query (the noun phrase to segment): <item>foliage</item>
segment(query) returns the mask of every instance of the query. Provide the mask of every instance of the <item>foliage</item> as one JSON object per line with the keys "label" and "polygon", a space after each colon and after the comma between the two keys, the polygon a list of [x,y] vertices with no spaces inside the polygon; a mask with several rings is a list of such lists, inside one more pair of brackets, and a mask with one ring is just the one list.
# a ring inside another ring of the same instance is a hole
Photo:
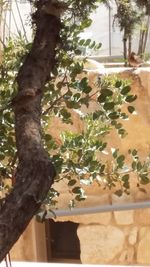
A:
{"label": "foliage", "polygon": [[[129,194],[130,190],[130,185],[129,174],[133,172],[137,174],[138,180],[138,185],[141,189],[141,184],[145,184],[149,182],[148,174],[149,172],[149,157],[145,163],[139,159],[137,151],[132,149],[128,152],[132,159],[129,167],[126,161],[126,157],[120,153],[118,148],[110,147],[107,143],[107,138],[111,133],[114,128],[121,138],[125,137],[127,133],[123,127],[122,121],[128,119],[129,115],[135,112],[131,103],[136,99],[136,95],[132,95],[129,81],[122,80],[117,77],[103,76],[98,77],[95,85],[96,91],[90,86],[88,76],[84,68],[86,60],[80,57],[82,47],[99,49],[101,45],[96,43],[89,39],[85,40],[80,38],[80,33],[92,23],[89,17],[91,10],[95,10],[98,1],[89,1],[91,0],[79,1],[69,0],[68,3],[71,12],[68,12],[62,20],[62,28],[60,36],[60,42],[56,50],[56,63],[51,76],[51,80],[46,84],[42,103],[43,107],[42,121],[43,133],[43,142],[45,147],[49,153],[49,157],[56,167],[57,172],[56,183],[63,179],[67,185],[71,196],[70,207],[74,206],[76,202],[86,199],[85,187],[95,182],[104,188],[115,189],[116,194],[120,195],[124,192]],[[14,120],[13,113],[10,108],[10,103],[12,98],[16,92],[16,84],[15,79],[17,71],[23,60],[25,54],[30,48],[30,44],[25,45],[23,40],[10,41],[8,47],[5,47],[3,61],[0,67],[1,74],[0,85],[0,97],[1,103],[0,118],[1,128],[0,133],[1,149],[0,153],[1,191],[6,191],[6,184],[4,179],[10,177],[14,182],[17,158],[15,146],[14,127]],[[54,116],[58,117],[65,123],[73,124],[72,116],[72,112],[75,112],[79,115],[84,127],[81,133],[63,132],[61,138],[61,144],[55,140],[55,136],[49,135],[49,129]],[[51,204],[56,204],[57,197],[60,193],[52,188],[44,202],[42,208],[45,209]],[[83,112],[83,106],[87,108],[90,106],[91,101],[95,101],[99,107],[93,112]],[[111,162],[102,155],[109,154],[111,148]],[[126,107],[126,112],[122,108],[124,104]]]}
{"label": "foliage", "polygon": [[[114,191],[119,197],[123,193],[130,194],[130,181],[129,183],[130,174],[136,173],[138,178],[137,185],[142,191],[140,184],[145,184],[149,182],[148,174],[149,172],[149,158],[143,163],[140,161],[136,150],[129,150],[130,160],[130,165],[127,161],[125,156],[119,153],[119,149],[111,147],[107,142],[107,136],[111,135],[111,131],[115,129],[118,135],[123,139],[127,134],[122,124],[122,120],[128,119],[128,115],[134,112],[134,108],[131,104],[136,98],[136,96],[130,93],[131,88],[128,81],[118,79],[117,77],[103,77],[97,84],[97,93],[96,100],[99,106],[94,112],[85,114],[82,113],[82,106],[79,113],[84,125],[82,132],[78,133],[66,132],[62,133],[62,145],[56,148],[56,152],[51,159],[56,166],[57,172],[56,182],[63,180],[68,184],[68,190],[71,199],[70,206],[74,206],[76,202],[86,199],[85,187],[90,185],[95,182],[104,189],[108,188],[109,189],[118,188]],[[122,111],[122,107],[125,103],[127,106],[127,112]],[[54,197],[56,196],[56,192],[54,192]],[[55,198],[54,204],[56,204],[56,200]]]}
{"label": "foliage", "polygon": [[145,9],[145,13],[148,15],[150,15],[150,1],[148,0],[136,0],[136,4],[140,7],[138,8],[144,8]]}
{"label": "foliage", "polygon": [[10,41],[9,46],[5,48],[3,59],[0,66],[0,104],[1,102],[0,111],[0,141],[1,145],[0,154],[0,182],[1,186],[0,187],[2,191],[7,189],[7,184],[4,180],[6,178],[14,178],[14,176],[16,165],[16,160],[17,160],[15,143],[14,122],[14,115],[10,107],[11,98],[12,99],[16,92],[16,88],[15,77],[23,58],[22,57],[26,50],[23,40],[19,40],[15,41]]}
{"label": "foliage", "polygon": [[118,0],[117,3],[117,12],[115,16],[115,17],[117,20],[121,31],[123,31],[124,30],[127,37],[132,34],[136,24],[141,22],[141,19],[143,15],[143,12],[138,10],[135,6],[135,4],[129,0]]}
{"label": "foliage", "polygon": [[[132,51],[132,36],[136,26],[141,24],[144,16],[144,12],[143,9],[137,7],[135,1],[131,0],[115,0],[117,8],[117,12],[114,17],[114,21],[117,21],[118,25],[119,25],[120,31],[123,31],[123,51],[124,55],[125,67],[127,64],[127,54],[130,55]],[[127,47],[127,40],[128,42],[128,48]],[[128,50],[128,52],[127,53],[127,48]]]}

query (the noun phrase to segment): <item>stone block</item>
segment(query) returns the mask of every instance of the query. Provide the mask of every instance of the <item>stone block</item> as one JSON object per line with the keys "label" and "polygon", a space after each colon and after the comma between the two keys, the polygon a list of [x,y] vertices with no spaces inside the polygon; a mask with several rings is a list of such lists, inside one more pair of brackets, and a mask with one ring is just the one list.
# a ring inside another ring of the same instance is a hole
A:
{"label": "stone block", "polygon": [[118,262],[119,260],[119,264],[133,264],[135,252],[133,247],[128,247],[128,248],[123,250],[120,256]]}
{"label": "stone block", "polygon": [[150,227],[143,227],[140,229],[139,236],[139,244],[137,248],[137,264],[149,265],[150,263],[150,248],[149,250],[150,246]]}
{"label": "stone block", "polygon": [[123,231],[122,232],[119,228],[112,226],[101,226],[96,224],[94,225],[81,225],[79,226],[77,231],[78,237],[80,241],[81,255],[81,260],[83,264],[100,264],[111,263],[114,258],[122,251],[124,245],[125,237]]}
{"label": "stone block", "polygon": [[147,209],[140,209],[135,211],[135,221],[138,222],[139,225],[148,226],[150,225],[150,208],[145,208]]}
{"label": "stone block", "polygon": [[[125,211],[114,211],[114,219],[115,217],[116,224],[121,225],[130,225],[134,223],[134,211],[132,210],[129,210]],[[124,194],[120,197],[116,196],[118,195],[113,194],[112,197],[112,204],[116,204],[116,203],[121,205],[122,204],[133,202],[133,197],[129,195]]]}
{"label": "stone block", "polygon": [[128,239],[129,244],[131,245],[135,245],[137,241],[138,227],[135,227],[131,228]]}

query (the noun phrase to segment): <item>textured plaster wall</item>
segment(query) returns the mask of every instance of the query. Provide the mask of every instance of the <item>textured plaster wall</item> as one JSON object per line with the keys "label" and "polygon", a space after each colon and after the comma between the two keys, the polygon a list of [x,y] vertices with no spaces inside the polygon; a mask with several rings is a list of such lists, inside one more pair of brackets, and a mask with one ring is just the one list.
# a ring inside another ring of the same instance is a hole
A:
{"label": "textured plaster wall", "polygon": [[[109,264],[150,264],[150,255],[149,251],[150,245],[150,208],[145,209],[103,213],[89,215],[85,215],[57,218],[60,221],[71,221],[79,223],[77,234],[80,241],[81,255],[81,259],[82,263]],[[128,132],[128,136],[124,139],[119,139],[114,133],[109,139],[122,150],[122,152],[126,154],[129,147],[137,148],[143,158],[149,152],[150,144],[150,68],[141,68],[135,71],[131,69],[118,69],[107,70],[107,72],[113,72],[124,78],[128,78],[132,80],[132,93],[138,94],[138,98],[135,104],[137,115],[132,116],[130,120],[126,121],[124,125]],[[91,187],[87,188],[88,197],[86,201],[81,203],[80,206],[84,207],[105,204],[121,203],[137,201],[142,201],[150,199],[149,195],[150,191],[150,185],[146,186],[147,193],[140,192],[136,186],[135,178],[134,178],[130,196],[125,195],[118,197],[111,192],[103,190],[95,184]],[[15,259],[18,257],[27,260],[33,258],[33,260],[36,258],[35,253],[37,253],[34,243],[30,243],[30,238],[34,241],[35,237],[32,227],[24,233],[21,241],[19,241],[18,252],[16,251],[17,245],[13,249],[12,254],[17,255]],[[59,189],[61,196],[59,202],[59,207],[63,208],[67,206],[70,196],[65,185],[61,183],[55,186]],[[57,134],[52,128],[51,132],[56,138],[59,143],[60,141],[59,134],[66,126],[57,119],[56,117],[52,123],[57,123]],[[77,113],[73,113],[75,123],[72,129],[74,131],[81,131],[83,126],[81,122],[79,121]],[[97,71],[89,73],[89,78],[92,85],[94,85],[94,81],[97,75]],[[93,101],[90,106],[90,110],[95,109],[95,102]],[[35,250],[34,255],[33,256],[31,250]],[[30,244],[27,249],[26,244]]]}

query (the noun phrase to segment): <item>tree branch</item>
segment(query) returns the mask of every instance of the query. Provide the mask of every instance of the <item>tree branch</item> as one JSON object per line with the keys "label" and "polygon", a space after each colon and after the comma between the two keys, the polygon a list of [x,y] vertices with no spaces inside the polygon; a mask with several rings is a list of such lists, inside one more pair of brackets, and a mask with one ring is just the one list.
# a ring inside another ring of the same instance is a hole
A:
{"label": "tree branch", "polygon": [[41,126],[40,122],[41,116],[41,100],[43,92],[43,88],[55,63],[55,50],[57,43],[61,24],[59,18],[50,14],[45,13],[42,7],[43,0],[37,1],[37,10],[34,17],[36,24],[36,32],[32,47],[23,64],[17,76],[18,90],[18,94],[13,100],[13,104],[15,115],[15,128],[16,138],[17,154],[19,162],[16,173],[16,183],[12,191],[1,208],[0,219],[0,261],[3,259],[20,236],[34,215],[38,210],[52,183],[55,175],[55,171],[54,167],[49,160],[48,154],[44,151],[41,139]]}

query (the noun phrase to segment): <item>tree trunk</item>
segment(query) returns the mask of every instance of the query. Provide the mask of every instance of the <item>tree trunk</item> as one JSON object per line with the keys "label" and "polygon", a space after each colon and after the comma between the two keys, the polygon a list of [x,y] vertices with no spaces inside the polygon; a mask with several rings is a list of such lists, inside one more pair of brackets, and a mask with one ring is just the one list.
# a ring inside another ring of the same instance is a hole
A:
{"label": "tree trunk", "polygon": [[144,40],[145,30],[140,30],[140,37],[139,42],[138,55],[142,55],[143,51],[143,44]]}
{"label": "tree trunk", "polygon": [[143,58],[143,55],[145,52],[147,41],[148,34],[149,32],[150,16],[148,16],[147,18],[147,22],[146,19],[143,23],[142,28],[143,28],[145,29],[141,29],[140,32],[139,43],[138,54],[142,56]]}
{"label": "tree trunk", "polygon": [[128,38],[128,56],[130,56],[132,51],[132,38],[131,33]]}
{"label": "tree trunk", "polygon": [[124,61],[124,65],[127,66],[127,37],[126,32],[124,29],[123,43],[123,49]]}
{"label": "tree trunk", "polygon": [[147,40],[149,32],[150,19],[150,15],[148,15],[147,19],[146,28],[144,41],[143,45],[143,49],[142,54],[146,53],[145,52],[146,47],[147,43]]}
{"label": "tree trunk", "polygon": [[32,47],[23,64],[19,71],[17,79],[18,85],[18,95],[13,99],[12,104],[14,108],[15,116],[15,127],[17,152],[19,161],[17,169],[15,186],[3,205],[0,212],[0,261],[2,260],[23,232],[30,221],[39,208],[53,182],[55,171],[54,167],[49,160],[49,156],[43,149],[41,138],[41,127],[40,123],[41,111],[41,102],[44,86],[55,63],[55,49],[57,44],[60,28],[60,19],[57,17],[46,13],[42,7],[43,0],[37,2],[37,11],[34,17],[36,24],[36,32]]}

